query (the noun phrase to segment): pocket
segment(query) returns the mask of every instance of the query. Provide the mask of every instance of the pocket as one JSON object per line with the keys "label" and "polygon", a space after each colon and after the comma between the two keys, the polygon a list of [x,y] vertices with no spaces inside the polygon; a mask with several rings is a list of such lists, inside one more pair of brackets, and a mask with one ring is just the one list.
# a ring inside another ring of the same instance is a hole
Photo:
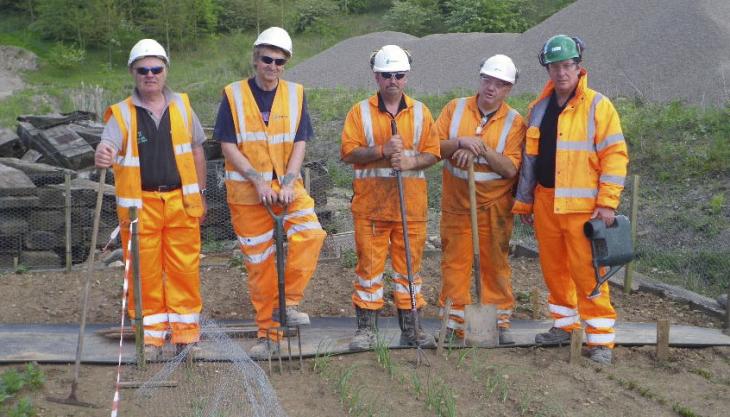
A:
{"label": "pocket", "polygon": [[525,149],[527,156],[534,156],[538,155],[539,148],[540,132],[539,127],[532,126],[527,129],[526,136]]}

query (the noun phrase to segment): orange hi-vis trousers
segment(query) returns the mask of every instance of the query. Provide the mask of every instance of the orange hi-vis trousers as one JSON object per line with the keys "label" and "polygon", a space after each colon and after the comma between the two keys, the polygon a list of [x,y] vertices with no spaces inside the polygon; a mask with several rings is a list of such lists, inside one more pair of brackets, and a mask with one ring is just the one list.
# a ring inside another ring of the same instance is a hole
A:
{"label": "orange hi-vis trousers", "polygon": [[[411,305],[406,262],[405,245],[403,237],[402,222],[382,221],[354,218],[355,240],[358,260],[355,272],[358,278],[354,283],[355,290],[352,297],[353,303],[361,309],[378,310],[384,306],[383,293],[383,275],[386,259],[389,252],[392,266],[395,274],[393,278],[394,294],[394,301],[398,309],[410,309]],[[408,221],[408,231],[417,308],[423,307],[426,303],[421,293],[422,280],[419,272],[426,235],[426,222],[420,221]]]}
{"label": "orange hi-vis trousers", "polygon": [[[276,262],[276,247],[274,233],[274,221],[263,204],[245,205],[229,204],[234,228],[239,240],[240,246],[248,273],[248,284],[250,297],[255,311],[259,337],[268,337],[273,340],[279,340],[281,333],[266,331],[280,326],[272,320],[272,312],[279,307]],[[287,251],[285,263],[285,293],[287,306],[294,306],[299,304],[303,298],[305,289],[315,270],[326,232],[321,227],[314,210],[314,200],[302,189],[290,205],[284,219],[284,227],[287,237],[286,243]],[[276,204],[273,208],[275,214],[280,215],[284,209]]]}
{"label": "orange hi-vis trousers", "polygon": [[[183,205],[182,190],[165,192],[142,192],[143,206],[139,214],[139,249],[144,337],[144,344],[162,346],[169,331],[171,335],[171,343],[184,344],[197,342],[200,336],[199,317],[202,307],[199,270],[200,256],[200,240],[199,219],[187,215]],[[128,297],[128,313],[130,318],[135,319],[135,304],[132,278],[130,274]],[[128,226],[120,228],[125,259],[128,259],[127,247],[130,236]]]}
{"label": "orange hi-vis trousers", "polygon": [[[509,328],[514,302],[511,280],[511,267],[508,259],[509,251],[509,240],[512,232],[514,216],[511,212],[513,200],[509,193],[495,201],[493,205],[477,208],[480,262],[481,303],[497,305],[497,323],[500,328]],[[465,305],[473,303],[470,291],[473,282],[473,257],[472,236],[470,215],[442,212],[440,227],[441,231],[442,255],[441,263],[442,277],[442,287],[439,299],[442,308],[449,297],[452,301],[447,327],[456,330],[458,335],[463,336]]]}
{"label": "orange hi-vis trousers", "polygon": [[549,291],[548,301],[550,313],[554,319],[554,326],[569,331],[581,329],[580,318],[586,322],[586,342],[588,346],[605,346],[613,349],[615,336],[614,327],[616,312],[611,304],[608,283],[603,284],[600,295],[592,299],[587,298],[595,285],[595,279],[590,242],[584,235],[583,226],[591,217],[591,213],[554,214],[554,189],[545,188],[538,185],[535,191],[534,214],[535,231],[538,243],[542,272]]}

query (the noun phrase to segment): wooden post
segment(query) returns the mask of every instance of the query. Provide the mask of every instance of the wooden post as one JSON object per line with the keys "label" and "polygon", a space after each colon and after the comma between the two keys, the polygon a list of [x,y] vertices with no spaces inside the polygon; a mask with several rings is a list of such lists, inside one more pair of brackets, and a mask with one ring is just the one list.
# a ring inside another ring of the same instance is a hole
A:
{"label": "wooden post", "polygon": [[311,197],[311,193],[312,195],[311,188],[311,171],[309,167],[305,167],[304,170],[304,185],[307,192]]}
{"label": "wooden post", "polygon": [[539,303],[540,296],[538,288],[533,288],[530,293],[530,301],[532,309],[532,319],[535,320],[539,319],[540,315],[540,301]]}
{"label": "wooden post", "polygon": [[443,352],[443,347],[446,337],[449,318],[450,311],[452,306],[452,300],[449,298],[447,298],[445,304],[441,321],[441,326],[439,332],[439,336],[437,344],[437,353],[440,354]]}
{"label": "wooden post", "polygon": [[[637,228],[638,206],[639,175],[633,175],[631,203],[631,233],[632,243],[635,251],[637,241]],[[623,290],[625,294],[630,294],[633,281],[634,262],[632,260],[626,267]]]}
{"label": "wooden post", "polygon": [[582,346],[583,330],[580,328],[571,331],[571,343],[569,361],[570,364],[579,364],[582,358],[581,353]]}
{"label": "wooden post", "polygon": [[65,178],[65,272],[67,273],[71,272],[72,262],[71,228],[71,176],[69,172],[66,172],[64,176]]}
{"label": "wooden post", "polygon": [[726,303],[725,307],[726,311],[726,316],[724,333],[728,335],[730,335],[730,283],[728,286]]}
{"label": "wooden post", "polygon": [[131,241],[131,260],[133,276],[133,285],[135,308],[135,317],[134,321],[135,327],[135,337],[136,357],[137,367],[141,369],[145,368],[144,341],[143,316],[142,309],[142,296],[140,274],[139,251],[139,242],[137,216],[137,207],[129,207],[129,216],[131,223],[132,232],[130,237]]}
{"label": "wooden post", "polygon": [[657,321],[656,351],[656,361],[667,361],[669,354],[669,343],[670,327],[669,320],[665,319],[661,319]]}

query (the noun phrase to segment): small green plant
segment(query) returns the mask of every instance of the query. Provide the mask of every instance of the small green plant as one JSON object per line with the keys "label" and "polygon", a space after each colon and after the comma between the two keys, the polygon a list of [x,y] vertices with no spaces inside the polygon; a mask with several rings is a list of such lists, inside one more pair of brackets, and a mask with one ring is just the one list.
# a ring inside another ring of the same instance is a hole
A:
{"label": "small green plant", "polygon": [[0,378],[0,384],[4,392],[10,395],[18,393],[23,387],[25,383],[24,375],[20,373],[14,369],[10,369],[5,371]]}
{"label": "small green plant", "polygon": [[243,256],[241,253],[237,253],[231,257],[228,262],[228,268],[237,268],[241,270],[241,272],[246,272],[247,269],[243,260]]}
{"label": "small green plant", "polygon": [[358,258],[356,252],[351,249],[347,249],[342,252],[340,260],[343,267],[348,269],[353,268],[357,265]]}
{"label": "small green plant", "polygon": [[699,417],[699,415],[689,408],[677,403],[676,403],[672,405],[672,410],[678,414],[683,417]]}
{"label": "small green plant", "polygon": [[382,337],[378,333],[376,340],[375,348],[374,348],[376,355],[378,363],[386,370],[389,376],[393,377],[395,373],[395,366],[392,359],[387,341]]}
{"label": "small green plant", "polygon": [[33,417],[37,416],[37,412],[33,409],[31,399],[25,397],[18,401],[18,403],[14,407],[9,410],[8,415],[10,417]]}
{"label": "small green plant", "polygon": [[23,264],[18,264],[14,272],[19,275],[22,274],[26,273],[30,271],[30,268],[27,266]]}
{"label": "small green plant", "polygon": [[44,385],[45,381],[45,375],[38,365],[33,363],[28,363],[25,368],[23,375],[24,383],[33,390],[40,389]]}
{"label": "small green plant", "polygon": [[722,212],[722,210],[725,204],[725,197],[724,193],[718,193],[713,195],[710,199],[709,204],[709,209],[710,213],[714,216],[719,216]]}
{"label": "small green plant", "polygon": [[713,377],[712,372],[706,369],[700,368],[696,368],[689,371],[691,372],[702,377],[707,380],[711,381]]}
{"label": "small green plant", "polygon": [[62,69],[67,69],[75,67],[84,62],[86,55],[85,49],[72,45],[66,45],[59,41],[51,50],[49,54],[49,61],[54,65]]}

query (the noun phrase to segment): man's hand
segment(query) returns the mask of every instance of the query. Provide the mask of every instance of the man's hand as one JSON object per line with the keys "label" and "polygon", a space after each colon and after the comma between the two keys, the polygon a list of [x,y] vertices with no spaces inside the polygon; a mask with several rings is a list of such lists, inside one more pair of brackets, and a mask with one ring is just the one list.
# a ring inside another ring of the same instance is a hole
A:
{"label": "man's hand", "polygon": [[416,161],[415,157],[408,157],[401,153],[397,153],[392,156],[390,160],[391,166],[394,170],[401,171],[405,171],[413,169],[416,165]]}
{"label": "man's hand", "polygon": [[486,147],[480,138],[474,137],[460,137],[458,140],[459,146],[459,150],[466,150],[470,151],[474,155],[480,155],[486,151]]}
{"label": "man's hand", "polygon": [[383,154],[385,158],[392,160],[393,155],[396,154],[401,153],[403,149],[402,137],[398,134],[396,134],[391,137],[391,139],[383,145]]}
{"label": "man's hand", "polygon": [[208,209],[206,197],[203,195],[201,195],[203,209],[203,213],[202,215],[199,219],[199,224],[202,225],[205,221],[207,217],[207,209]]}
{"label": "man's hand", "polygon": [[523,225],[531,226],[531,228],[534,224],[534,218],[532,214],[519,214],[520,220]]}
{"label": "man's hand", "polygon": [[294,200],[296,194],[293,185],[289,184],[291,185],[286,185],[282,186],[279,192],[278,199],[279,203],[285,206],[291,204]]}
{"label": "man's hand", "polygon": [[603,207],[596,207],[590,219],[595,219],[597,218],[603,220],[606,226],[611,226],[615,220],[615,210],[611,208]]}
{"label": "man's hand", "polygon": [[465,149],[459,149],[453,153],[451,158],[455,163],[457,167],[464,169],[468,169],[468,165],[474,160],[475,154],[469,150]]}
{"label": "man's hand", "polygon": [[108,144],[102,141],[97,146],[95,154],[95,164],[97,168],[107,168],[111,166],[113,161],[116,154],[115,148]]}

